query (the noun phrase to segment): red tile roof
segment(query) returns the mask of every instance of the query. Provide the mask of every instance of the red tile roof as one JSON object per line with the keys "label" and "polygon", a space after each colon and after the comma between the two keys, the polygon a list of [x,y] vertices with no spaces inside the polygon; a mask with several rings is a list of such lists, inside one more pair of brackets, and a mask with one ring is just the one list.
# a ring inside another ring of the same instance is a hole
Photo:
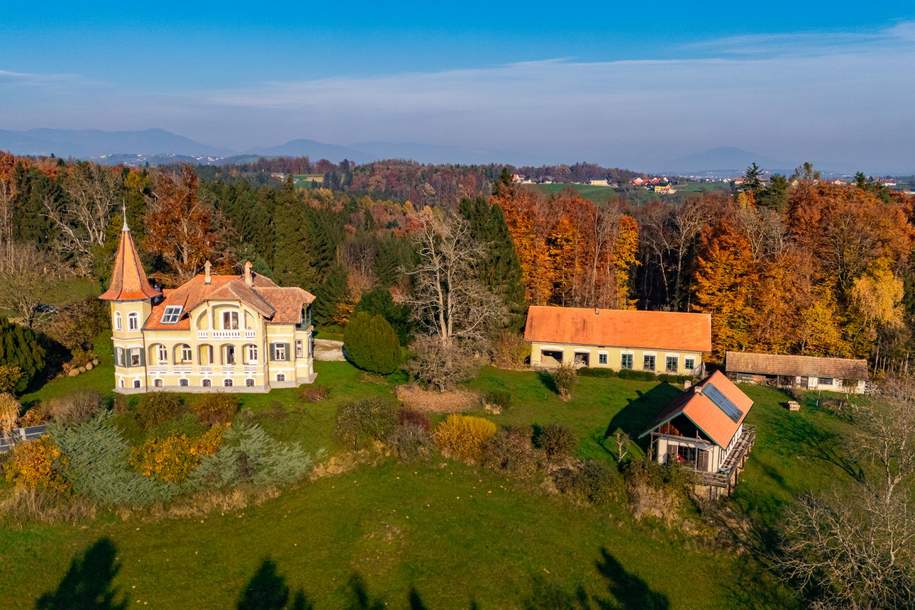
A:
{"label": "red tile roof", "polygon": [[153,288],[150,284],[145,273],[130,232],[125,222],[115,259],[115,263],[108,290],[99,296],[99,299],[109,301],[132,301],[149,299],[159,296],[160,292]]}
{"label": "red tile roof", "polygon": [[[295,324],[301,321],[303,307],[316,299],[312,294],[298,287],[278,287],[271,279],[258,275],[253,276],[253,286],[247,286],[242,275],[212,275],[210,284],[205,283],[205,274],[196,276],[178,288],[164,291],[164,299],[154,307],[144,326],[145,330],[186,330],[190,328],[189,312],[205,301],[227,300],[243,302],[265,317],[269,323],[282,324]],[[168,306],[182,306],[181,316],[176,324],[162,324],[162,316]]]}
{"label": "red tile roof", "polygon": [[[719,370],[704,380],[686,391],[658,415],[654,424],[642,436],[680,415],[684,415],[716,444],[722,447],[727,447],[752,407],[754,402]],[[704,391],[709,386],[713,386],[740,411],[740,417],[736,422],[728,416]]]}
{"label": "red tile roof", "polygon": [[530,341],[586,345],[678,350],[704,352],[711,351],[711,318],[710,314],[651,311],[599,309],[543,306],[530,306],[525,331],[525,340]]}

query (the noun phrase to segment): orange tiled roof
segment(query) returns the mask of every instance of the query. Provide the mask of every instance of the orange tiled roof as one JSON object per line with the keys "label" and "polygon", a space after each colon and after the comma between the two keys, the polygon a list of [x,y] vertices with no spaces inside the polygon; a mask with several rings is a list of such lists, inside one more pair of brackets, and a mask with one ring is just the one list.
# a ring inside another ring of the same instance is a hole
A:
{"label": "orange tiled roof", "polygon": [[711,351],[711,318],[710,314],[651,311],[580,308],[544,306],[530,306],[528,313],[525,335],[527,341],[604,346],[694,351],[703,352]]}
{"label": "orange tiled roof", "polygon": [[144,271],[131,234],[125,222],[116,255],[114,268],[108,290],[99,296],[99,299],[109,301],[130,301],[150,299],[159,296],[159,292],[151,286]]}
{"label": "orange tiled roof", "polygon": [[[268,323],[293,324],[300,322],[303,306],[314,301],[316,297],[299,287],[278,287],[271,279],[258,275],[253,275],[253,286],[247,286],[242,275],[212,275],[210,284],[205,283],[205,274],[196,276],[178,288],[164,291],[164,299],[154,307],[144,326],[145,330],[188,330],[190,326],[189,312],[202,303],[214,300],[226,300],[243,302],[268,319]],[[162,324],[162,317],[167,306],[182,306],[181,316],[176,324]]]}
{"label": "orange tiled roof", "polygon": [[[660,413],[652,427],[641,436],[680,415],[684,415],[715,443],[722,447],[727,447],[734,435],[742,424],[753,405],[753,401],[719,370],[685,392]],[[709,385],[713,386],[726,398],[737,407],[741,414],[738,420],[734,421],[703,392]]]}

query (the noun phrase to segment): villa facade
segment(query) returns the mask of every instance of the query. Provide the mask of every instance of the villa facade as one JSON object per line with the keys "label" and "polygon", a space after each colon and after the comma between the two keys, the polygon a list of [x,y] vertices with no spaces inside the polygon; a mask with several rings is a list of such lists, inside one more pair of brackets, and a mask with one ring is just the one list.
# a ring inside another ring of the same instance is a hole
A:
{"label": "villa facade", "polygon": [[98,298],[110,304],[115,372],[115,391],[126,394],[153,391],[203,392],[217,391],[265,392],[276,387],[293,387],[314,381],[311,307],[316,297],[301,288],[277,286],[272,280],[254,273],[246,261],[242,275],[214,275],[208,261],[203,272],[175,289],[159,290],[151,285],[144,271],[128,226],[124,223],[109,289]]}

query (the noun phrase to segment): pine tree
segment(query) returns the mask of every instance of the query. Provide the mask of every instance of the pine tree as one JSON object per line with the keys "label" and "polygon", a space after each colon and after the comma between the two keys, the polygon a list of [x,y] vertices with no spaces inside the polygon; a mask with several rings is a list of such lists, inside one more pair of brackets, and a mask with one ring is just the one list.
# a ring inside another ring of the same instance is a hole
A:
{"label": "pine tree", "polygon": [[316,300],[314,306],[315,320],[320,325],[327,325],[338,321],[339,306],[348,299],[349,291],[347,281],[347,274],[345,268],[339,264],[335,264],[329,270],[324,280],[315,290]]}
{"label": "pine tree", "polygon": [[523,322],[527,307],[520,263],[501,208],[497,205],[492,205],[483,198],[463,199],[460,206],[461,215],[468,221],[473,239],[486,246],[486,254],[480,265],[480,278],[490,290],[501,298],[509,315],[501,324],[502,328],[520,329]]}
{"label": "pine tree", "polygon": [[14,393],[19,394],[27,390],[39,378],[46,368],[46,351],[40,342],[38,335],[29,329],[12,323],[4,319],[0,321],[0,365],[18,367],[22,374],[13,389]]}
{"label": "pine tree", "polygon": [[362,313],[381,316],[394,328],[401,345],[407,345],[410,341],[412,333],[412,325],[410,308],[406,305],[395,303],[389,290],[383,287],[377,287],[363,294],[355,309],[356,314]]}
{"label": "pine tree", "polygon": [[276,226],[273,259],[273,276],[278,283],[285,286],[295,286],[314,291],[317,278],[317,274],[312,264],[311,244],[309,237],[309,224],[305,205],[296,193],[290,176],[276,198],[275,214],[278,219]]}
{"label": "pine tree", "polygon": [[399,365],[401,353],[400,346],[395,332],[391,325],[380,315],[374,315],[363,312],[358,312],[351,319],[347,325],[344,334],[344,344],[347,357],[358,367],[368,371],[383,374],[389,374],[395,371]]}

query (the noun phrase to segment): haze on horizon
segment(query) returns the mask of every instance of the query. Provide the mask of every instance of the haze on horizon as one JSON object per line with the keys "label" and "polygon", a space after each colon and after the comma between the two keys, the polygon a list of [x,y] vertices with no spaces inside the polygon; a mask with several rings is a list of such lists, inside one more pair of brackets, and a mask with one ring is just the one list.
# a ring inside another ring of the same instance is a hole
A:
{"label": "haze on horizon", "polygon": [[545,162],[586,160],[614,166],[652,168],[660,162],[717,146],[737,146],[792,165],[806,159],[839,171],[915,173],[915,9],[911,2],[889,1],[868,7],[865,15],[819,0],[802,5],[776,0],[761,7],[712,1],[696,7],[670,2],[608,7],[603,3],[582,2],[572,9],[544,3],[458,4],[353,2],[344,11],[330,5],[197,3],[192,7],[170,2],[139,6],[111,2],[38,5],[12,0],[0,22],[0,129],[56,128],[122,130],[162,128],[232,151],[244,151],[302,137],[341,145],[362,142],[408,142],[498,151],[505,159],[528,158]]}

